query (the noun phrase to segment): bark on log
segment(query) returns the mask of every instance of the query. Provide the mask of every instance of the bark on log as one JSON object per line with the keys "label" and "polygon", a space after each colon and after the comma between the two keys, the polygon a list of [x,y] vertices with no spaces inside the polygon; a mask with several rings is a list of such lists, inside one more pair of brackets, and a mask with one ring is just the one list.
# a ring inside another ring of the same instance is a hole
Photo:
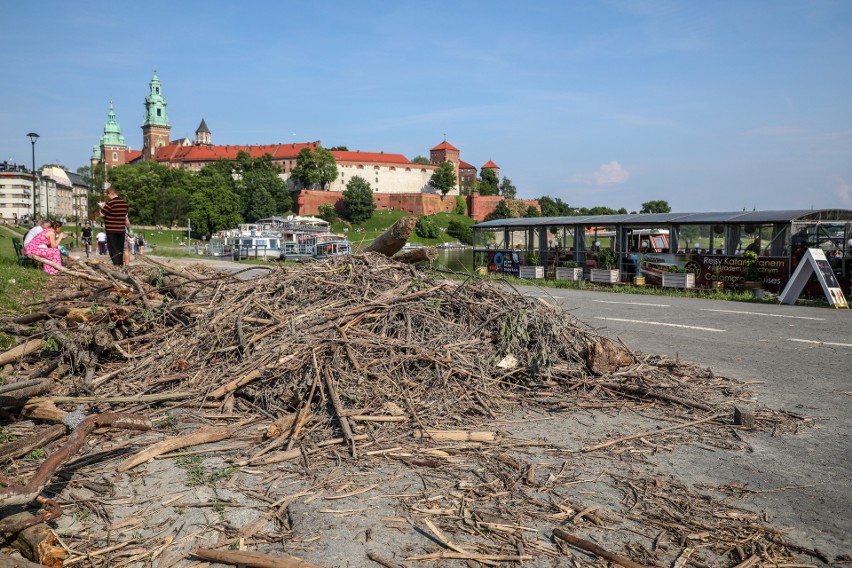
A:
{"label": "bark on log", "polygon": [[648,568],[647,566],[633,561],[617,554],[608,551],[596,544],[574,536],[559,528],[553,528],[553,535],[571,545],[591,553],[599,557],[626,568]]}
{"label": "bark on log", "polygon": [[43,568],[43,565],[24,559],[26,558],[19,558],[0,553],[0,568]]}
{"label": "bark on log", "polygon": [[320,566],[282,553],[273,556],[252,551],[232,551],[201,548],[193,552],[192,555],[202,559],[214,562],[260,568],[321,568]]}
{"label": "bark on log", "polygon": [[408,264],[414,264],[427,261],[432,262],[438,258],[438,253],[436,247],[421,247],[394,256],[393,259],[400,262]]}
{"label": "bark on log", "polygon": [[418,221],[417,216],[399,218],[396,222],[364,249],[364,252],[376,252],[391,257],[403,248]]}
{"label": "bark on log", "polygon": [[[11,544],[25,557],[44,566],[55,568],[60,568],[67,553],[61,546],[55,533],[47,524],[39,523],[20,531],[17,535],[3,534],[7,538],[14,538]],[[31,513],[23,512],[3,519],[5,521],[13,521],[36,519]]]}
{"label": "bark on log", "polygon": [[42,448],[51,442],[64,436],[67,430],[64,425],[58,424],[40,430],[33,434],[27,437],[22,439],[4,443],[0,448],[0,463],[23,456],[37,448]]}
{"label": "bark on log", "polygon": [[29,353],[39,350],[44,343],[43,339],[33,339],[9,349],[0,355],[0,365],[4,365],[22,357]]}
{"label": "bark on log", "polygon": [[167,439],[147,447],[147,448],[121,463],[117,468],[117,472],[125,472],[157,456],[168,452],[187,447],[208,443],[217,442],[229,437],[235,432],[231,429],[226,427],[210,427],[200,429],[192,434],[175,438]]}

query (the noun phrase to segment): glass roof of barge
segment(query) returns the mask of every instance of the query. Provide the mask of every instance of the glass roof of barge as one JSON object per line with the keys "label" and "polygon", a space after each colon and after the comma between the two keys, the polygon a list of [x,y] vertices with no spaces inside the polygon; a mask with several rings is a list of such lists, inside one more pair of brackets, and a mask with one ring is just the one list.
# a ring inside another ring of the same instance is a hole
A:
{"label": "glass roof of barge", "polygon": [[738,223],[789,223],[797,221],[831,221],[852,222],[852,210],[839,209],[801,210],[714,212],[600,215],[516,218],[487,221],[473,225],[474,229],[571,225],[597,226],[608,225],[624,225],[639,226],[681,224]]}

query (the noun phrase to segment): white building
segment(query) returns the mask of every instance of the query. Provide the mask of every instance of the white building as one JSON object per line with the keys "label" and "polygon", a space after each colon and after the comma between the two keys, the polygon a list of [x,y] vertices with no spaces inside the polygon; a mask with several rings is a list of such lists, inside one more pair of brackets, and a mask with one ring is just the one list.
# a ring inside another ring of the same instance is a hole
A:
{"label": "white building", "polygon": [[0,165],[0,222],[13,223],[18,219],[29,218],[32,213],[32,195],[33,177],[29,169],[23,166],[3,161]]}

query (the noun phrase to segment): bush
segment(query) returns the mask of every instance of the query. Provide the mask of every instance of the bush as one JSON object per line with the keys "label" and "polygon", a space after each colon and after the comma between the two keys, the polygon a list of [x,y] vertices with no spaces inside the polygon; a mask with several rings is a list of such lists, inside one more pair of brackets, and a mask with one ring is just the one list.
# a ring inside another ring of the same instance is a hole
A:
{"label": "bush", "polygon": [[466,244],[473,244],[473,232],[470,226],[462,221],[454,220],[450,220],[446,231],[447,235],[457,239],[460,242]]}
{"label": "bush", "polygon": [[530,252],[526,254],[525,260],[527,265],[532,266],[538,266],[540,262],[539,255],[535,252]]}
{"label": "bush", "polygon": [[330,224],[336,222],[338,218],[336,210],[334,205],[328,204],[323,204],[319,206],[318,211],[319,212],[318,216],[322,219],[326,221]]}
{"label": "bush", "polygon": [[439,227],[438,226],[433,218],[429,216],[424,215],[419,218],[414,230],[416,235],[425,239],[437,239],[440,233]]}
{"label": "bush", "polygon": [[452,211],[452,213],[460,215],[467,215],[467,205],[465,199],[460,195],[455,197],[455,201],[456,203]]}

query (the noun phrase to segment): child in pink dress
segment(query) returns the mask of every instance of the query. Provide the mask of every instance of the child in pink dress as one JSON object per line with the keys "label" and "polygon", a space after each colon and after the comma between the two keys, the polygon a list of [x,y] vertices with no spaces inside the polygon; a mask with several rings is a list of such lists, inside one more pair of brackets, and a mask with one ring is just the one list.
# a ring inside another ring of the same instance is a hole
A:
{"label": "child in pink dress", "polygon": [[[61,254],[58,247],[65,235],[58,232],[62,226],[62,222],[54,221],[49,229],[46,229],[34,237],[27,245],[24,251],[27,256],[42,258],[61,265]],[[54,267],[44,264],[43,268],[46,273],[53,275],[59,273]]]}

